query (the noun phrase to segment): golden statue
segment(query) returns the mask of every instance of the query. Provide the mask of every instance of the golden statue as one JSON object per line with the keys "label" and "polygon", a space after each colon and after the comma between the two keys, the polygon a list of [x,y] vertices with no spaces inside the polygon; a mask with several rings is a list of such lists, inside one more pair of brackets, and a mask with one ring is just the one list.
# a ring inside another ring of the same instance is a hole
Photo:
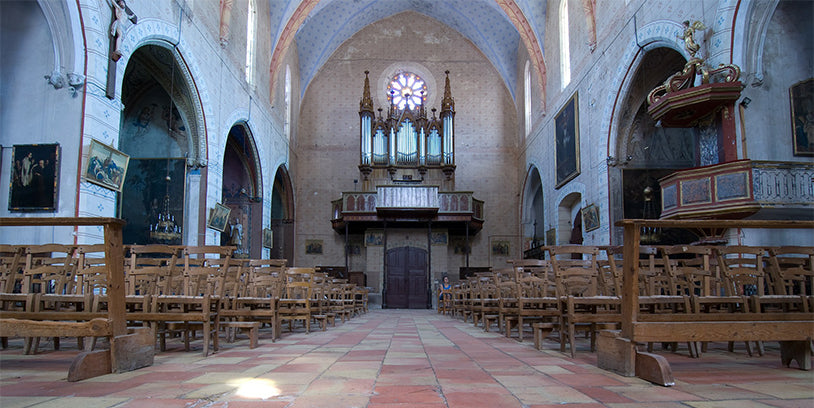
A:
{"label": "golden statue", "polygon": [[691,23],[689,20],[683,22],[684,30],[683,34],[677,38],[684,39],[685,44],[685,48],[689,54],[691,59],[696,58],[695,54],[699,51],[700,45],[694,41],[694,31],[702,31],[706,29],[706,26],[700,21],[695,21]]}

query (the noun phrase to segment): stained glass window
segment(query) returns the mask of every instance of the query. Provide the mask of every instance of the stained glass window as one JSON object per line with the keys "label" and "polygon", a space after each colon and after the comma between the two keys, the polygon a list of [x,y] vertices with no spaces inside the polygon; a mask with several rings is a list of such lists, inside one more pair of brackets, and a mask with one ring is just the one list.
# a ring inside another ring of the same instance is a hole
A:
{"label": "stained glass window", "polygon": [[403,109],[408,106],[411,110],[422,104],[427,97],[427,87],[423,79],[411,72],[400,72],[393,77],[388,86],[388,97],[392,99],[392,103],[396,105],[398,109]]}

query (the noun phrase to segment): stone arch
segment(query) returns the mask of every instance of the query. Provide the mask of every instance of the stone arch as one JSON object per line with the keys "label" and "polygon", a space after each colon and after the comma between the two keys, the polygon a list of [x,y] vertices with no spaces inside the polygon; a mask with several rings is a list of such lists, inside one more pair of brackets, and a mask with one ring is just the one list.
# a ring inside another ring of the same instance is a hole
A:
{"label": "stone arch", "polygon": [[189,47],[184,39],[180,37],[178,27],[158,19],[146,19],[139,19],[139,24],[131,25],[125,33],[125,37],[122,43],[122,56],[117,65],[117,89],[121,89],[124,71],[134,51],[145,45],[155,45],[170,49],[179,69],[178,74],[182,76],[183,81],[189,92],[189,97],[180,107],[186,109],[192,114],[190,118],[190,125],[194,127],[192,146],[188,160],[188,165],[193,168],[207,166],[209,156],[220,157],[209,150],[217,146],[209,146],[208,135],[217,133],[208,129],[205,117],[212,114],[210,105],[204,105],[202,101],[210,100],[207,89],[203,82],[202,65],[192,52],[184,52]]}
{"label": "stone arch", "polygon": [[286,259],[292,264],[294,257],[295,238],[294,233],[295,208],[293,187],[290,176],[285,164],[280,164],[276,171],[271,192],[271,206],[270,217],[271,221],[270,225],[273,232],[273,245],[271,249],[271,258]]}
{"label": "stone arch", "polygon": [[536,166],[532,165],[528,169],[524,184],[521,206],[522,222],[521,220],[522,235],[525,240],[531,240],[531,246],[534,247],[545,243],[544,231],[546,230],[544,198],[540,174]]}
{"label": "stone arch", "polygon": [[[616,92],[609,92],[605,99],[600,128],[607,130],[600,133],[600,139],[596,143],[606,145],[606,152],[605,157],[590,158],[595,161],[606,160],[609,164],[614,159],[619,159],[614,156],[615,148],[620,144],[619,124],[625,114],[623,104],[628,100],[637,69],[641,66],[645,53],[656,48],[667,48],[676,51],[686,60],[689,56],[679,35],[683,34],[683,27],[681,23],[669,20],[657,20],[636,29],[636,36],[626,44],[620,60],[627,63],[620,64],[613,76],[611,82],[620,84]],[[609,171],[599,173],[599,184],[611,185],[613,181]],[[610,243],[617,242],[621,239],[621,231],[615,227],[609,237]],[[612,216],[608,223],[601,225],[600,231],[607,231],[614,221]],[[622,203],[614,201],[614,197],[608,197],[609,207],[614,208]]]}
{"label": "stone arch", "polygon": [[[573,221],[579,218],[579,212],[582,207],[582,193],[573,191],[563,196],[559,201],[557,208],[557,224],[556,228],[557,234],[556,245],[582,244],[582,238],[581,223],[579,230],[575,230],[576,226]],[[578,242],[575,242],[575,235],[578,235]]]}
{"label": "stone arch", "polygon": [[585,196],[585,185],[581,183],[572,181],[558,191],[555,201],[558,204],[550,210],[554,212],[549,218],[556,223],[552,226],[556,231],[556,239],[555,241],[557,245],[568,244],[571,231],[571,224],[574,218],[574,212],[579,210],[583,206],[582,201]]}
{"label": "stone arch", "polygon": [[[761,2],[749,0],[745,0],[736,14],[732,14],[734,29],[727,31],[733,39],[737,37],[741,40],[730,43],[733,47],[729,53],[731,56],[728,62],[732,62],[741,67],[742,71],[742,81],[756,87],[763,83],[764,73],[763,53],[766,36],[774,12],[781,0],[773,0],[766,2]],[[723,21],[727,21],[725,15],[729,14],[727,9],[718,9]],[[725,51],[717,58],[724,60]]]}
{"label": "stone arch", "polygon": [[618,105],[627,98],[636,69],[640,65],[645,53],[650,50],[662,47],[673,49],[682,55],[685,59],[689,59],[689,55],[684,48],[682,41],[678,36],[684,32],[681,23],[668,20],[657,20],[638,29],[636,38],[628,42],[620,61],[627,61],[627,65],[620,65],[610,83],[616,83],[620,84],[617,92],[608,94],[602,116],[602,129],[608,129],[607,139],[599,142],[605,142],[608,147],[607,153],[610,157],[612,147],[617,145],[618,127],[611,125],[619,120],[622,113]]}
{"label": "stone arch", "polygon": [[79,11],[74,3],[65,1],[58,1],[38,0],[52,35],[54,58],[54,65],[52,75],[60,75],[65,85],[77,90],[84,82],[84,60],[80,52],[85,48],[82,36],[82,26],[79,16]]}
{"label": "stone arch", "polygon": [[234,124],[230,129],[225,143],[222,163],[223,173],[221,193],[221,202],[231,209],[230,218],[226,233],[221,236],[221,245],[232,245],[236,247],[234,256],[240,258],[260,258],[262,250],[263,208],[262,202],[263,196],[262,169],[253,135],[248,125],[244,120]]}

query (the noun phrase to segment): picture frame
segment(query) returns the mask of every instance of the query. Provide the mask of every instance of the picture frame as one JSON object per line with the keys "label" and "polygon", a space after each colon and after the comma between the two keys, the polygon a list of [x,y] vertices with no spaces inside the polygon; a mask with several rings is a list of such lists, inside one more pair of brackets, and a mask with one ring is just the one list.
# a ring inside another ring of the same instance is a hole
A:
{"label": "picture frame", "polygon": [[581,211],[583,227],[586,232],[592,231],[598,229],[600,225],[600,221],[599,210],[597,206],[593,204],[590,204],[582,209]]}
{"label": "picture frame", "polygon": [[432,245],[448,245],[448,235],[446,231],[432,231],[430,235],[430,240]]}
{"label": "picture frame", "polygon": [[216,203],[214,208],[211,209],[207,223],[207,228],[211,228],[220,232],[224,232],[230,218],[231,209],[228,207],[219,203]]}
{"label": "picture frame", "polygon": [[814,114],[814,77],[792,85],[789,89],[792,121],[793,155],[798,156],[814,156]]}
{"label": "picture frame", "polygon": [[83,177],[86,181],[114,191],[121,192],[124,182],[129,164],[130,156],[110,146],[104,144],[92,138],[90,145],[87,164]]}
{"label": "picture frame", "polygon": [[269,249],[273,248],[273,231],[269,228],[264,228],[263,231],[262,242],[262,246],[265,248],[269,248]]}
{"label": "picture frame", "polygon": [[9,211],[56,211],[58,200],[58,186],[60,163],[60,144],[31,144],[27,145],[12,145],[11,176],[9,187],[9,202],[8,207]]}
{"label": "picture frame", "polygon": [[558,189],[579,175],[580,171],[579,136],[578,99],[578,93],[575,92],[573,96],[569,99],[555,116],[556,162],[556,166],[555,170],[556,180],[555,189]]}
{"label": "picture frame", "polygon": [[383,246],[383,241],[384,235],[383,231],[379,230],[374,230],[365,232],[365,247],[379,246]]}
{"label": "picture frame", "polygon": [[453,253],[456,255],[465,255],[468,253],[466,240],[462,238],[454,238],[450,237],[450,242],[449,246],[453,247]]}
{"label": "picture frame", "polygon": [[557,245],[556,240],[556,230],[555,228],[551,228],[545,232],[545,235],[546,245],[551,246]]}
{"label": "picture frame", "polygon": [[509,256],[510,252],[510,242],[501,240],[502,241],[493,241],[491,247],[491,254],[494,256]]}
{"label": "picture frame", "polygon": [[305,253],[311,255],[319,255],[323,254],[323,240],[315,239],[305,239]]}

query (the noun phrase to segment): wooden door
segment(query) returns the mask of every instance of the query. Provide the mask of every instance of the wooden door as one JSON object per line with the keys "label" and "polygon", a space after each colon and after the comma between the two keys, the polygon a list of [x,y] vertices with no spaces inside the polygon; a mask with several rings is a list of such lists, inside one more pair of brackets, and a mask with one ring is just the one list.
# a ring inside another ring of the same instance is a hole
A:
{"label": "wooden door", "polygon": [[401,308],[422,309],[427,308],[428,300],[428,290],[426,257],[427,253],[424,249],[410,247],[390,249],[387,253],[387,292],[386,299],[388,308]]}

